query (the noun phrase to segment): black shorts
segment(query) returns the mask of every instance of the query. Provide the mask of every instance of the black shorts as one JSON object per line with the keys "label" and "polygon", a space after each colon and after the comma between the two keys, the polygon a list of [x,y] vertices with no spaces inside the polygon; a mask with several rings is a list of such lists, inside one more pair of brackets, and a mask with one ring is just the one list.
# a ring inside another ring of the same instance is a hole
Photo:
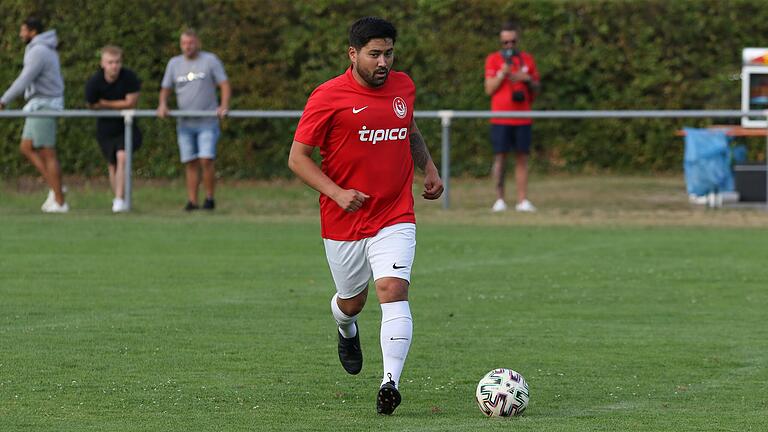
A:
{"label": "black shorts", "polygon": [[[124,150],[125,138],[122,134],[109,137],[98,138],[98,142],[103,155],[107,162],[112,165],[116,165],[117,161],[116,155],[118,151]],[[142,146],[142,137],[140,129],[134,128],[133,131],[133,144],[132,151],[135,152]]]}
{"label": "black shorts", "polygon": [[531,145],[532,137],[531,125],[501,125],[491,124],[491,141],[494,153],[508,153],[513,150],[518,153],[529,154]]}

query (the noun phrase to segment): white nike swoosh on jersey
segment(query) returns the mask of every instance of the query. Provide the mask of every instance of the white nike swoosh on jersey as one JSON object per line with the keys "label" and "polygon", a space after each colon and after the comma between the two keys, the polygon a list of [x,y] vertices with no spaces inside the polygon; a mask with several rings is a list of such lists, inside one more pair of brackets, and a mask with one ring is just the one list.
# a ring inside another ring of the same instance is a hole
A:
{"label": "white nike swoosh on jersey", "polygon": [[352,109],[353,114],[356,114],[366,109],[369,106],[365,106],[359,109],[354,107]]}

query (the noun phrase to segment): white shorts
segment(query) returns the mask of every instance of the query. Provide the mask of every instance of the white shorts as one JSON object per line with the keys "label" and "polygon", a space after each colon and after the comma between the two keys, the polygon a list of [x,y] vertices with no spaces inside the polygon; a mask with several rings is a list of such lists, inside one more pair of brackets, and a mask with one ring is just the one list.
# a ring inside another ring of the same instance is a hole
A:
{"label": "white shorts", "polygon": [[327,259],[334,280],[339,298],[346,299],[351,298],[361,293],[367,286],[372,277],[374,281],[384,277],[393,277],[403,279],[410,282],[410,276],[415,254],[416,240],[416,228],[414,223],[402,223],[383,228],[374,237],[353,241],[337,241],[323,238]]}

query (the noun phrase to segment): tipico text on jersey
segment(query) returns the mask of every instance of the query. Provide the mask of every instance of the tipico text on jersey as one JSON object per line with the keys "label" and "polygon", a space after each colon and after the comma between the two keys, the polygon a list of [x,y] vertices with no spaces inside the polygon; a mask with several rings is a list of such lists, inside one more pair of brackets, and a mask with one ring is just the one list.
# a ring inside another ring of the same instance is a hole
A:
{"label": "tipico text on jersey", "polygon": [[408,128],[376,129],[368,129],[365,125],[358,132],[361,142],[370,142],[375,145],[379,142],[403,140],[408,136]]}

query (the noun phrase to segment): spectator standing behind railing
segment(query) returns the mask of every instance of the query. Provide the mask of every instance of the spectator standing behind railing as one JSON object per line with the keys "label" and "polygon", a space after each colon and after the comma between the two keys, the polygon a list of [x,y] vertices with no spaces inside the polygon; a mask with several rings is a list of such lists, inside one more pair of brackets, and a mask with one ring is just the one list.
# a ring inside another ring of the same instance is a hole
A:
{"label": "spectator standing behind railing", "polygon": [[[105,46],[101,51],[100,65],[102,69],[95,73],[87,82],[85,88],[85,98],[90,109],[112,109],[116,110],[135,109],[140,95],[141,82],[134,72],[122,66],[123,50],[115,46]],[[125,167],[126,163],[125,146],[125,121],[121,118],[98,118],[97,123],[97,132],[96,136],[103,155],[108,164],[109,180],[115,196],[112,203],[112,211],[116,213],[129,211],[125,201]],[[142,137],[135,118],[132,129],[132,150],[136,150],[141,146]]]}
{"label": "spectator standing behind railing", "polygon": [[[181,55],[173,57],[168,63],[162,80],[157,113],[159,117],[166,117],[169,111],[167,101],[171,88],[175,89],[178,107],[182,110],[216,111],[219,117],[205,118],[179,118],[177,122],[177,133],[181,162],[185,164],[186,184],[188,200],[184,210],[191,211],[199,209],[198,196],[200,181],[200,173],[202,169],[202,181],[206,195],[202,209],[213,210],[215,207],[214,192],[216,147],[220,132],[218,119],[224,117],[228,113],[231,90],[223,65],[216,55],[201,50],[201,43],[196,33],[192,30],[185,30],[180,37]],[[216,86],[221,89],[221,104],[217,103]]]}
{"label": "spectator standing behind railing", "polygon": [[[540,86],[539,76],[532,54],[517,50],[520,33],[518,25],[509,21],[503,25],[500,34],[501,50],[492,53],[487,56],[485,67],[485,91],[491,98],[491,111],[530,111],[534,97],[538,94]],[[491,139],[494,153],[493,174],[497,198],[492,208],[495,212],[507,210],[507,206],[504,200],[504,191],[507,153],[515,151],[515,174],[517,197],[516,211],[535,212],[535,208],[527,198],[528,176],[528,157],[530,153],[532,120],[528,118],[491,118]]]}
{"label": "spectator standing behind railing", "polygon": [[[19,36],[26,45],[22,72],[0,99],[0,109],[4,109],[9,103],[23,93],[26,101],[23,110],[28,112],[39,111],[58,111],[63,110],[64,85],[57,50],[58,41],[55,29],[43,32],[44,26],[41,20],[35,17],[29,17],[21,24]],[[69,206],[65,201],[61,178],[61,170],[55,147],[57,118],[26,117],[19,149],[38,171],[50,188],[47,198],[41,207],[42,211],[48,213],[65,213],[69,211]]]}

